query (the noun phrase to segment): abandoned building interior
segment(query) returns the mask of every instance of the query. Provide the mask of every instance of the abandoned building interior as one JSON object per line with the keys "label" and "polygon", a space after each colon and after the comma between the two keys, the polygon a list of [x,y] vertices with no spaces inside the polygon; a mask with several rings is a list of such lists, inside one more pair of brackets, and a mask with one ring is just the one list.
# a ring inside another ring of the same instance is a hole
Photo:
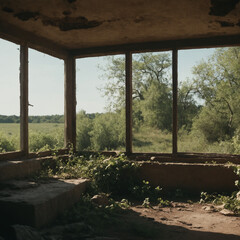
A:
{"label": "abandoned building interior", "polygon": [[[187,49],[216,47],[239,46],[239,21],[238,17],[239,9],[238,1],[207,1],[201,2],[183,1],[181,6],[177,6],[176,1],[160,2],[154,1],[150,4],[139,1],[127,1],[110,3],[106,1],[97,2],[91,1],[78,3],[78,1],[63,1],[55,7],[55,1],[49,1],[46,6],[28,1],[22,6],[20,1],[1,2],[1,27],[0,33],[2,38],[20,45],[20,66],[21,102],[20,106],[21,120],[21,151],[13,153],[0,154],[3,159],[20,157],[29,155],[28,143],[28,47],[64,60],[65,82],[65,148],[69,144],[76,145],[76,77],[75,58],[120,54],[125,54],[126,68],[126,154],[132,153],[132,53],[172,50],[173,114],[172,147],[172,157],[179,155],[177,147],[177,96],[178,74],[178,50]],[[93,11],[90,6],[97,6],[98,12]]]}
{"label": "abandoned building interior", "polygon": [[[59,1],[53,0],[34,1],[28,0],[9,0],[0,2],[0,38],[18,44],[20,49],[20,151],[0,153],[2,168],[0,164],[0,180],[5,180],[13,178],[21,172],[26,175],[37,167],[32,163],[38,158],[50,156],[52,152],[29,153],[29,131],[28,127],[29,107],[29,63],[28,52],[30,48],[60,59],[64,60],[64,140],[65,148],[59,150],[59,154],[64,153],[72,146],[76,147],[76,59],[81,58],[121,54],[125,55],[125,115],[126,141],[125,152],[131,159],[144,160],[152,159],[158,162],[168,162],[173,165],[145,165],[147,177],[156,184],[160,181],[173,188],[176,181],[169,179],[169,172],[179,178],[183,187],[199,189],[204,185],[211,190],[230,190],[235,188],[233,183],[236,178],[229,169],[220,166],[229,161],[236,164],[240,164],[240,155],[192,153],[179,152],[177,144],[178,128],[177,98],[178,94],[178,50],[240,46],[240,0],[234,0],[184,0],[180,1],[174,0],[151,1],[135,0],[110,1],[104,0],[63,0]],[[159,148],[159,153],[137,153],[132,150],[132,55],[136,53],[171,51],[172,55],[172,90],[173,94],[172,111],[172,153],[163,154]],[[216,167],[200,165],[208,160],[217,162]],[[198,176],[196,181],[191,181],[193,176]],[[103,152],[107,154],[114,154],[111,152]],[[214,181],[210,176],[215,176]],[[35,225],[41,225],[42,221]]]}

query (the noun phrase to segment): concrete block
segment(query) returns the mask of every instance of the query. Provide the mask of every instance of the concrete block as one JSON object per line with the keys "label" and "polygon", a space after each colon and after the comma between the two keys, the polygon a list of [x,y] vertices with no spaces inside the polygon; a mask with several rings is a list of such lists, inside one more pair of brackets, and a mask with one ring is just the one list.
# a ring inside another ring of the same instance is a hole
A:
{"label": "concrete block", "polygon": [[[6,224],[22,224],[31,226],[39,228],[51,222],[62,212],[75,203],[81,198],[81,194],[85,191],[89,180],[85,179],[74,179],[60,180],[51,180],[45,183],[37,184],[29,183],[29,187],[26,187],[27,183],[25,185],[23,180],[20,184],[15,183],[17,185],[16,189],[5,189],[0,192],[0,222]],[[17,188],[20,186],[25,186],[22,188]]]}
{"label": "concrete block", "polygon": [[235,182],[238,178],[231,167],[221,164],[202,164],[192,163],[194,164],[186,163],[170,163],[148,162],[143,162],[139,170],[139,174],[140,178],[144,180],[148,180],[153,185],[162,187],[166,190],[170,190],[179,188],[180,189],[192,192],[199,192],[203,191],[214,192],[227,192],[236,191]]}
{"label": "concrete block", "polygon": [[47,160],[45,159],[50,159],[53,157],[46,157],[42,158],[38,158],[22,160],[14,161],[4,161],[0,162],[0,181],[5,181],[5,180],[22,178],[26,177],[40,170],[41,168],[42,161]]}

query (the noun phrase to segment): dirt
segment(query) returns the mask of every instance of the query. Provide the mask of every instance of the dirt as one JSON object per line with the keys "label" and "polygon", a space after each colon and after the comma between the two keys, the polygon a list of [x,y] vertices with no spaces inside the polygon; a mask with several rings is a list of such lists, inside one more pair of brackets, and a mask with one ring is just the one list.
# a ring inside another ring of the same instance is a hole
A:
{"label": "dirt", "polygon": [[[126,224],[130,224],[133,222],[138,225],[149,229],[149,231],[153,234],[148,236],[149,232],[145,232],[142,228],[142,236],[140,229],[135,229],[135,232],[130,228],[120,232],[114,235],[118,239],[150,239],[173,240],[177,239],[180,240],[195,240],[199,239],[210,240],[240,240],[240,216],[227,216],[220,213],[216,208],[209,205],[204,205],[197,203],[190,204],[188,203],[174,202],[172,207],[167,207],[161,208],[157,207],[145,208],[138,206],[131,207],[130,213],[125,216]],[[115,229],[115,231],[119,231]]]}
{"label": "dirt", "polygon": [[[37,239],[46,240],[50,239],[59,240],[77,239],[100,240],[117,240],[121,239],[128,240],[144,240],[148,239],[171,240],[240,240],[240,216],[233,215],[231,211],[226,210],[222,211],[222,207],[204,204],[180,202],[173,201],[171,207],[160,207],[156,206],[144,208],[140,205],[133,206],[112,216],[109,221],[104,224],[101,223],[106,216],[101,215],[101,218],[97,221],[93,216],[92,220],[95,221],[95,226],[101,227],[96,232],[92,226],[80,220],[79,222],[52,225],[45,229],[39,230],[27,226],[13,225],[14,232],[6,232],[3,240],[14,239]],[[18,237],[12,238],[13,234]]]}

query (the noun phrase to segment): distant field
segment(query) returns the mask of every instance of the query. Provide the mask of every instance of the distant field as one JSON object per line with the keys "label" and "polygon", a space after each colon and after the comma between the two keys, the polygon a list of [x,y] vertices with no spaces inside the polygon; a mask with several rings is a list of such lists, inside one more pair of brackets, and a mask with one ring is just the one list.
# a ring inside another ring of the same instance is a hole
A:
{"label": "distant field", "polygon": [[14,123],[0,123],[0,132],[4,134],[4,135],[11,136],[19,136],[20,134],[20,124]]}
{"label": "distant field", "polygon": [[[38,151],[38,145],[40,149],[41,148],[45,146],[44,142],[47,142],[46,143],[48,147],[49,145],[52,149],[54,146],[63,147],[64,123],[29,123],[29,133],[30,151]],[[0,123],[0,136],[6,137],[9,141],[14,142],[14,149],[19,151],[20,147],[20,124],[16,123]],[[46,148],[41,150],[47,150],[47,146]],[[46,139],[45,136],[49,136]]]}

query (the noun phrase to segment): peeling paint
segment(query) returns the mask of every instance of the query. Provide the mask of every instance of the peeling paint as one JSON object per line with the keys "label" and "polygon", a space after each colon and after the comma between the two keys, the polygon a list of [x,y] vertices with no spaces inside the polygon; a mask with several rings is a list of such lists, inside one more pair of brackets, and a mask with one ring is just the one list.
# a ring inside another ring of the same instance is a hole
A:
{"label": "peeling paint", "polygon": [[57,27],[62,31],[67,31],[77,29],[87,29],[96,27],[102,24],[102,22],[99,22],[94,20],[90,21],[86,18],[82,16],[75,18],[67,17],[59,19],[47,18],[43,19],[42,22],[43,24],[47,26],[49,25]]}
{"label": "peeling paint", "polygon": [[32,19],[37,20],[39,16],[39,12],[32,12],[28,11],[24,11],[22,12],[21,12],[14,14],[14,16],[23,21],[29,21],[27,20]]}
{"label": "peeling paint", "polygon": [[234,27],[235,25],[235,24],[230,22],[224,21],[217,21],[221,26],[222,27]]}
{"label": "peeling paint", "polygon": [[225,16],[234,9],[236,5],[240,0],[211,0],[211,6],[209,14],[211,15],[218,16]]}

